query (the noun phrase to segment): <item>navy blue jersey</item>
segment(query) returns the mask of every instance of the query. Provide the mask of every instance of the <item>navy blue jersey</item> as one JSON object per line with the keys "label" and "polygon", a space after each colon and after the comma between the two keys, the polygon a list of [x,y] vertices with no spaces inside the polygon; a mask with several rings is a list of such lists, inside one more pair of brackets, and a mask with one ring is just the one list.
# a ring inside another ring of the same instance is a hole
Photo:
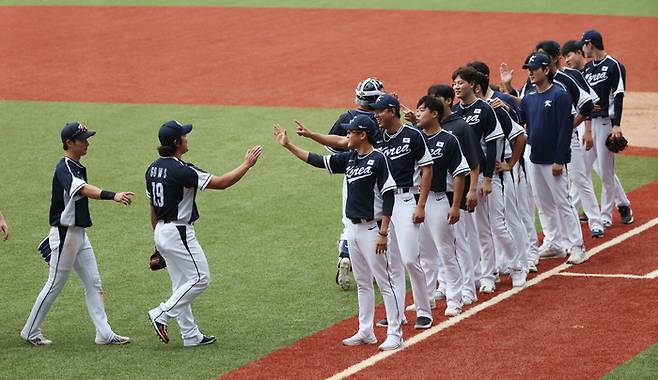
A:
{"label": "navy blue jersey", "polygon": [[[354,118],[360,115],[365,115],[370,117],[376,122],[373,112],[366,111],[358,109],[350,109],[340,115],[335,122],[331,128],[328,134],[331,135],[346,136],[347,132],[343,125],[348,123]],[[341,152],[347,150],[338,149],[327,146],[326,145],[326,149],[333,153]]]}
{"label": "navy blue jersey", "polygon": [[523,97],[528,94],[534,92],[536,92],[536,87],[532,83],[528,77],[526,81],[522,87],[519,91],[519,97]]}
{"label": "navy blue jersey", "polygon": [[330,155],[324,157],[324,165],[330,174],[341,173],[346,174],[347,196],[345,207],[345,217],[352,219],[378,220],[382,219],[383,193],[396,189],[396,184],[390,171],[389,161],[385,155],[375,149],[364,157],[359,156],[356,150]]}
{"label": "navy blue jersey", "polygon": [[430,135],[423,134],[425,138],[428,148],[433,159],[432,178],[430,190],[436,192],[447,192],[452,191],[452,178],[460,174],[468,173],[470,169],[464,156],[457,138],[452,134],[447,131],[442,129],[437,133]]}
{"label": "navy blue jersey", "polygon": [[399,188],[415,187],[420,185],[420,167],[430,165],[432,165],[432,158],[428,150],[421,132],[415,128],[408,125],[402,125],[398,132],[393,135],[389,135],[385,130],[380,129],[380,133],[376,136],[375,148],[385,154],[390,159],[390,170],[396,183]]}
{"label": "navy blue jersey", "polygon": [[50,226],[74,226],[86,228],[92,226],[92,223],[88,207],[88,198],[79,194],[80,191],[87,182],[87,177],[86,168],[78,162],[67,157],[63,157],[58,163],[55,170],[52,182],[51,204],[49,216],[50,216]]}
{"label": "navy blue jersey", "polygon": [[209,183],[212,176],[191,164],[183,162],[175,157],[160,157],[149,166],[145,174],[147,196],[150,200],[159,221],[190,224],[200,218],[195,200],[197,189],[201,191],[205,190]]}
{"label": "navy blue jersey", "polygon": [[498,98],[506,104],[510,108],[509,113],[512,118],[515,122],[520,123],[518,115],[518,107],[513,97],[506,93],[494,90],[492,98]]}
{"label": "navy blue jersey", "polygon": [[515,121],[508,111],[501,107],[493,108],[499,121],[505,137],[504,144],[504,149],[500,156],[496,159],[500,161],[508,159],[512,156],[512,143],[514,139],[525,132],[522,126]]}
{"label": "navy blue jersey", "polygon": [[562,71],[558,70],[555,74],[553,81],[553,83],[562,87],[570,96],[574,110],[588,118],[591,114],[594,103],[589,93],[589,89],[587,83],[582,76],[579,71],[567,68]]}
{"label": "navy blue jersey", "polygon": [[481,172],[486,165],[486,143],[495,140],[500,139],[500,146],[497,150],[496,157],[500,157],[502,153],[502,139],[504,136],[500,123],[496,116],[495,112],[491,106],[485,101],[478,98],[473,103],[466,105],[460,103],[454,107],[455,113],[462,118],[471,126],[476,137],[480,143],[480,148],[478,152],[479,157],[479,161]]}
{"label": "navy blue jersey", "polygon": [[571,98],[559,85],[552,85],[545,91],[526,94],[522,100],[520,108],[521,117],[527,122],[528,144],[532,146],[530,160],[536,164],[565,164],[570,162],[570,147],[573,119]]}
{"label": "navy blue jersey", "polygon": [[609,55],[599,62],[592,60],[586,63],[584,76],[588,83],[594,90],[600,99],[598,104],[601,108],[600,111],[591,113],[593,117],[615,118],[614,100],[615,96],[624,94],[625,90],[626,71],[624,65]]}
{"label": "navy blue jersey", "polygon": [[441,121],[441,125],[442,129],[447,131],[456,136],[462,149],[462,152],[468,163],[469,169],[474,169],[479,166],[479,157],[478,152],[480,148],[479,146],[479,142],[471,127],[460,116],[453,112],[450,116]]}

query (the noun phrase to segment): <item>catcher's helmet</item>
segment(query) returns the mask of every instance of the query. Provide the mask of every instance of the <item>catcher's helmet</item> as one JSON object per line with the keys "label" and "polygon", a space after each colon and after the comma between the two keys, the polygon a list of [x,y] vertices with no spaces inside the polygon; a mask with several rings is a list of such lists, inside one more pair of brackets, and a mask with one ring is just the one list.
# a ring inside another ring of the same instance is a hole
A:
{"label": "catcher's helmet", "polygon": [[355,104],[362,105],[366,106],[371,103],[375,101],[379,96],[384,94],[384,86],[382,82],[376,78],[368,78],[361,81],[357,86],[355,90],[356,97],[355,98]]}

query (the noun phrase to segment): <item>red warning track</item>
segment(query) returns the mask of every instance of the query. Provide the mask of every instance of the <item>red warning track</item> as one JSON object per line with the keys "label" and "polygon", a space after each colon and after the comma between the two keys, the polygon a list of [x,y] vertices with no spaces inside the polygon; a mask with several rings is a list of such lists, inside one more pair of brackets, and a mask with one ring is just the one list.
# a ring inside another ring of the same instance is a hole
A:
{"label": "red warning track", "polygon": [[[439,333],[356,374],[356,378],[400,378],[410,373],[419,378],[480,378],[494,375],[503,378],[596,378],[605,374],[658,340],[658,320],[655,315],[658,305],[655,295],[658,290],[658,280],[554,276]],[[357,317],[353,317],[224,375],[225,379],[280,378],[319,379],[329,377],[377,353],[376,346],[350,348],[341,346],[340,340],[354,333],[358,325]],[[571,267],[569,271],[587,273],[634,273],[643,275],[658,269],[658,261],[655,252],[658,228],[654,227],[598,254],[583,265]],[[606,230],[605,239],[596,240],[586,237],[586,244],[590,249],[658,216],[658,180],[628,194],[634,204],[635,224],[621,226],[616,214],[613,227]],[[540,271],[545,272],[560,264],[562,260],[541,261]],[[441,304],[434,314],[435,324],[444,321],[441,310],[446,304]],[[511,289],[508,278],[498,285],[498,293]],[[408,325],[403,331],[407,339],[418,332]],[[381,342],[385,338],[385,331],[377,329],[376,334]],[[377,317],[384,317],[382,305],[377,308]],[[480,297],[480,303],[493,297]],[[413,322],[413,315],[408,312],[408,318]]]}
{"label": "red warning track", "polygon": [[[658,41],[658,25],[652,17],[637,17],[421,11],[178,7],[2,7],[0,11],[0,33],[4,42],[0,45],[0,99],[102,102],[169,103],[315,107],[341,107],[350,105],[356,81],[367,76],[378,76],[406,102],[413,103],[431,82],[449,82],[452,69],[472,59],[480,59],[490,63],[495,71],[498,62],[505,61],[515,67],[521,81],[521,62],[537,41],[548,37],[562,41],[579,37],[584,30],[594,27],[602,31],[607,48],[629,68],[628,87],[630,91],[658,91],[656,80],[642,80],[641,76],[658,70],[658,50],[646,48],[647,41]],[[502,25],[510,25],[509,33],[493,33]]]}

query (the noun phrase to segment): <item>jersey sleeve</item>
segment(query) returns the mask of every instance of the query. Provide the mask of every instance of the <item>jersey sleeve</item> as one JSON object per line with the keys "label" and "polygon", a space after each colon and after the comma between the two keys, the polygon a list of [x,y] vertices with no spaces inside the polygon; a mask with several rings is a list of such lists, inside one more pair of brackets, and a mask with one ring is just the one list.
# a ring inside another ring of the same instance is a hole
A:
{"label": "jersey sleeve", "polygon": [[396,188],[396,184],[391,173],[390,174],[389,160],[384,154],[380,154],[380,160],[378,160],[377,171],[377,185],[381,195]]}
{"label": "jersey sleeve", "polygon": [[329,155],[323,157],[325,167],[330,174],[345,173],[347,168],[347,164],[349,160],[350,152],[344,152],[340,153]]}
{"label": "jersey sleeve", "polygon": [[72,170],[69,163],[65,160],[63,165],[58,166],[56,170],[56,175],[57,179],[65,191],[72,197],[78,193],[86,183],[83,177],[76,170]]}
{"label": "jersey sleeve", "polygon": [[195,165],[190,164],[189,167],[190,168],[196,173],[196,182],[194,186],[195,187],[200,191],[204,191],[207,187],[210,182],[212,175],[195,166]]}
{"label": "jersey sleeve", "polygon": [[485,142],[488,142],[504,136],[503,130],[501,124],[496,115],[492,107],[487,104],[482,108],[482,112],[480,125],[481,125]]}
{"label": "jersey sleeve", "polygon": [[615,69],[611,75],[611,96],[614,97],[625,92],[625,78],[626,76],[625,67],[619,63],[615,61],[615,64],[611,67],[615,67]]}
{"label": "jersey sleeve", "polygon": [[349,122],[352,116],[349,112],[343,112],[337,119],[333,125],[330,129],[328,133],[330,135],[346,136],[347,132],[343,127],[342,124]]}
{"label": "jersey sleeve", "polygon": [[470,169],[475,169],[479,164],[479,159],[478,150],[480,149],[478,140],[471,126],[464,122],[463,135],[463,150],[462,152],[466,158]]}
{"label": "jersey sleeve", "polygon": [[510,141],[514,139],[520,135],[525,133],[525,131],[523,127],[519,124],[512,120],[511,125],[511,130],[509,135],[508,138]]}
{"label": "jersey sleeve", "polygon": [[457,139],[453,137],[453,139],[448,140],[448,147],[450,155],[450,171],[453,177],[455,177],[461,174],[466,174],[470,172],[470,169],[466,159],[463,153],[460,145]]}
{"label": "jersey sleeve", "polygon": [[151,167],[150,166],[147,170],[147,171],[145,174],[146,193],[146,197],[150,200],[152,199],[151,190],[149,184],[149,173],[151,169]]}
{"label": "jersey sleeve", "polygon": [[433,164],[433,159],[431,155],[430,151],[427,146],[425,139],[419,131],[415,136],[414,143],[415,159],[419,166],[425,166]]}
{"label": "jersey sleeve", "polygon": [[571,142],[573,118],[570,112],[565,112],[572,107],[571,100],[566,92],[562,92],[556,97],[555,101],[556,105],[554,112],[557,112],[557,144],[554,156],[553,162],[559,164],[565,164],[570,162],[570,158],[571,150],[570,146]]}

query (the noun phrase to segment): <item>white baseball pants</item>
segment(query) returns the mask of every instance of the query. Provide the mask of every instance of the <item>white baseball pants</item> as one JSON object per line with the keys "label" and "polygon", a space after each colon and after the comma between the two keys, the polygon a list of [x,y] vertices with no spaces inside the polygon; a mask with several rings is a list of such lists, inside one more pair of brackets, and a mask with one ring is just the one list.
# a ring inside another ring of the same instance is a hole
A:
{"label": "white baseball pants", "polygon": [[41,325],[50,308],[68,280],[71,270],[75,270],[84,285],[85,291],[85,299],[89,315],[96,329],[96,342],[106,342],[113,338],[114,334],[108,322],[104,307],[102,285],[93,249],[84,228],[78,227],[51,227],[49,235],[49,241],[51,252],[49,275],[47,281],[38,295],[27,321],[21,332],[21,336],[25,339],[33,339],[41,334]]}
{"label": "white baseball pants", "polygon": [[588,165],[586,162],[588,153],[582,143],[582,136],[584,132],[584,123],[581,124],[572,135],[571,146],[571,161],[569,165],[569,178],[572,184],[570,195],[577,194],[577,199],[572,199],[574,207],[579,200],[588,219],[588,225],[590,230],[598,229],[603,230],[601,213],[592,182],[591,170],[587,169]]}

